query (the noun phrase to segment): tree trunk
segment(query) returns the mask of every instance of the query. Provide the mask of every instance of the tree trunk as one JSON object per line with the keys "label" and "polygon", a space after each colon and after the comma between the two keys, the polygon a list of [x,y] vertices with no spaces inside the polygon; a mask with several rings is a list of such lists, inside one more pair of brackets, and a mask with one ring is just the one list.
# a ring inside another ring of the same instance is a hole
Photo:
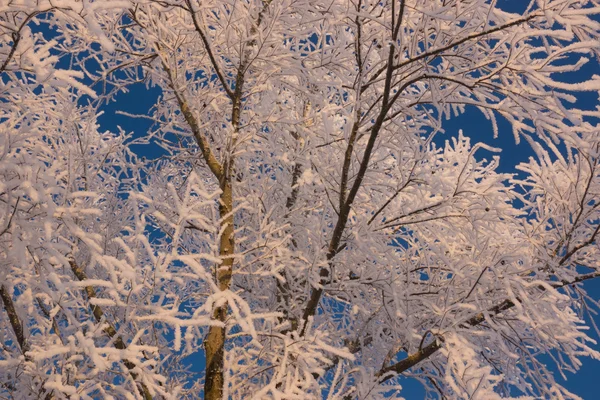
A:
{"label": "tree trunk", "polygon": [[[219,253],[222,260],[216,272],[216,280],[220,290],[225,290],[229,289],[232,275],[232,271],[234,250],[234,220],[232,212],[233,208],[232,188],[230,176],[225,176],[221,185],[222,193],[220,197],[219,211],[221,219],[222,235],[220,238],[220,246]],[[224,382],[223,374],[225,335],[226,327],[216,326],[211,326],[204,343],[206,360],[205,400],[212,400],[222,399]],[[227,315],[227,305],[225,304],[215,309],[212,316],[215,320],[225,323]]]}

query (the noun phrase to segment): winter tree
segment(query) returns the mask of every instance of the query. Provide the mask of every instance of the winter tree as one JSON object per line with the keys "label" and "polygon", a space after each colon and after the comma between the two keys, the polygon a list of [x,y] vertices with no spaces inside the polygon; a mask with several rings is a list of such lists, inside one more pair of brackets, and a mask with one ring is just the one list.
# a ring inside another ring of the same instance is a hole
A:
{"label": "winter tree", "polygon": [[[3,399],[172,399],[202,397],[209,399],[361,399],[402,397],[400,379],[412,378],[422,383],[429,397],[455,399],[538,398],[577,398],[555,380],[553,373],[575,373],[585,357],[600,357],[585,328],[597,303],[585,292],[585,282],[600,276],[600,137],[598,126],[599,109],[585,109],[577,99],[581,92],[600,92],[600,76],[574,72],[600,61],[600,5],[597,0],[532,0],[519,14],[506,11],[493,0],[1,0],[0,5],[0,393]],[[107,131],[97,120],[121,92],[138,84],[160,94],[146,115],[121,115],[152,123],[144,132]],[[445,121],[466,112],[483,112],[494,134],[443,135]],[[502,150],[491,146],[495,136],[509,137],[535,154],[509,174],[499,172]],[[148,147],[161,147],[159,156],[149,157]]]}

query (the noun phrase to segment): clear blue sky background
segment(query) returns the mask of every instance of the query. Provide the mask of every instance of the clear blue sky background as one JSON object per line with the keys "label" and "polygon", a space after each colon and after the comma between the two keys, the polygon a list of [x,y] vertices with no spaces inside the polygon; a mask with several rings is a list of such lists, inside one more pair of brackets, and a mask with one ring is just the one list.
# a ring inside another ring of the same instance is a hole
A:
{"label": "clear blue sky background", "polygon": [[[437,137],[438,141],[446,140],[453,136],[457,136],[460,129],[475,142],[481,141],[493,146],[502,148],[500,168],[501,172],[516,172],[514,166],[522,161],[526,161],[533,154],[527,143],[516,144],[510,127],[506,121],[499,121],[500,137],[494,140],[490,123],[477,110],[469,110],[466,114],[445,122],[446,133]],[[112,103],[105,109],[107,113],[99,119],[102,129],[116,131],[117,125],[129,132],[133,132],[137,135],[144,135],[150,126],[150,121],[143,119],[133,119],[114,114],[117,110],[140,114],[146,114],[160,93],[156,90],[147,90],[142,84],[131,88],[130,93],[122,93],[118,95],[116,103]],[[567,373],[566,388],[585,399],[600,399],[600,390],[595,379],[600,379],[600,361],[589,359],[583,359],[583,368],[576,374]],[[401,394],[407,399],[419,399],[423,397],[423,391],[419,384],[413,381],[406,380],[401,384],[405,387]],[[589,77],[593,74],[600,74],[600,68],[597,61],[592,60],[584,70],[570,76],[566,74],[562,77],[566,81],[571,81],[582,78],[582,73]],[[530,1],[526,0],[499,0],[497,5],[509,11],[518,12]],[[592,93],[580,96],[578,106],[593,109],[598,105],[598,93]],[[139,154],[148,158],[156,157],[159,153],[159,149],[155,146],[145,146],[136,148]],[[600,299],[600,281],[592,281],[585,284],[590,293],[595,299]],[[195,365],[193,370],[202,370],[204,362],[203,358],[199,355],[197,360],[191,360]],[[481,150],[479,157],[491,157]],[[557,374],[557,380],[562,383],[562,378]],[[600,318],[597,318],[598,325],[600,325]],[[598,340],[597,336],[593,334],[594,339]]]}

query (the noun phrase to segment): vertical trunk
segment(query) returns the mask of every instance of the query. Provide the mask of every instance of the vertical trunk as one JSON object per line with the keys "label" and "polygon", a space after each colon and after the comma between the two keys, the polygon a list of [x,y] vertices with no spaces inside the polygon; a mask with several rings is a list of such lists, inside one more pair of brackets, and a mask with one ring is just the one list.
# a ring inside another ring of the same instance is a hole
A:
{"label": "vertical trunk", "polygon": [[[221,218],[222,235],[220,239],[220,245],[219,252],[222,259],[216,271],[216,280],[220,290],[227,290],[231,283],[234,249],[234,220],[232,212],[233,208],[233,203],[231,179],[230,175],[224,177],[221,186],[222,192],[220,199],[219,211]],[[223,374],[225,335],[225,327],[211,326],[204,343],[206,356],[205,400],[216,400],[222,398],[224,381]],[[215,309],[213,313],[213,318],[218,321],[225,322],[227,314],[227,305],[225,304]]]}
{"label": "vertical trunk", "polygon": [[[219,248],[220,262],[215,273],[215,280],[220,290],[227,290],[231,283],[234,251],[234,229],[232,183],[233,160],[221,165],[213,153],[210,144],[203,135],[201,127],[189,106],[183,93],[176,89],[172,72],[168,65],[163,61],[163,67],[170,80],[169,84],[174,92],[184,118],[190,127],[205,161],[219,183],[222,191],[219,201],[219,213],[221,220],[221,233]],[[216,400],[222,398],[224,381],[223,374],[225,335],[225,327],[211,326],[204,341],[205,353],[206,358],[204,395],[206,400]],[[232,124],[236,133],[239,129],[239,119],[241,107],[241,92],[243,84],[243,74],[238,72],[235,92],[230,91],[213,59],[213,64],[223,84],[224,89],[233,100],[232,115]],[[227,303],[214,309],[212,318],[217,321],[225,323],[227,315]],[[199,33],[204,40],[203,32],[195,19],[195,13],[193,13],[194,22]],[[188,6],[191,10],[191,3],[187,1]],[[236,146],[234,140],[230,147]],[[208,42],[204,44],[208,47]]]}

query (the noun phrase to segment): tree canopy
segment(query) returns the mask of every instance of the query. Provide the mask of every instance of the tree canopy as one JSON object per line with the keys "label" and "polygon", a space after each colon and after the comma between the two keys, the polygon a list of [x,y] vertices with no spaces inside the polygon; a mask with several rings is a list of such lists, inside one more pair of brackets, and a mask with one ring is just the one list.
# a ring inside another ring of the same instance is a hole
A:
{"label": "tree canopy", "polygon": [[[578,398],[555,380],[554,373],[576,372],[584,357],[600,357],[585,327],[598,303],[586,293],[585,282],[600,277],[600,109],[578,101],[580,94],[600,92],[600,76],[583,71],[600,63],[600,5],[597,0],[532,0],[515,14],[488,0],[0,0],[0,397],[15,399],[174,399],[203,397],[207,399],[366,399],[402,397],[401,377],[420,381],[431,399]],[[124,110],[116,95],[143,84],[159,96],[144,115],[120,114],[150,122],[144,132],[107,131],[98,120],[109,107]],[[481,112],[489,122],[491,135],[442,137],[446,121],[467,112]],[[533,154],[510,173],[499,172],[502,150],[485,143],[498,136],[508,136]]]}

